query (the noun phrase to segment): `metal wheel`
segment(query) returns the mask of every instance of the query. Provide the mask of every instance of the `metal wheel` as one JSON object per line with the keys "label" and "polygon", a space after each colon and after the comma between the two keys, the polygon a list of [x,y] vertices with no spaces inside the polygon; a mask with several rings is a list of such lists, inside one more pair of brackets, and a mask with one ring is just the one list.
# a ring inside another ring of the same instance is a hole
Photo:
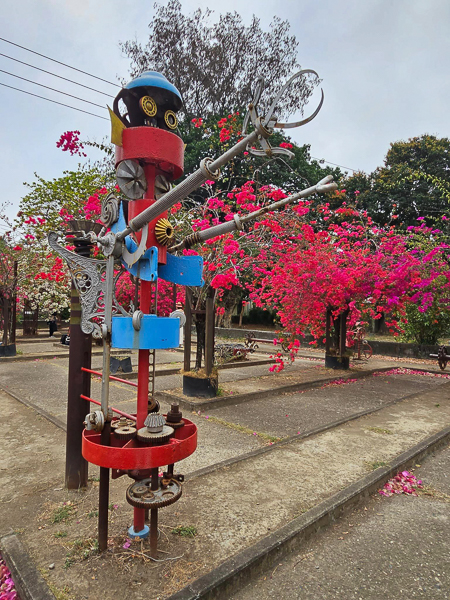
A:
{"label": "metal wheel", "polygon": [[127,489],[126,494],[127,502],[133,506],[139,508],[153,509],[160,508],[167,506],[177,501],[182,496],[182,487],[180,482],[175,479],[171,479],[170,483],[164,488],[161,487],[161,482],[159,482],[159,486],[157,490],[151,490],[151,477],[134,483]]}
{"label": "metal wheel", "polygon": [[373,353],[372,347],[370,345],[366,340],[363,340],[362,353],[364,355],[365,359],[370,359]]}

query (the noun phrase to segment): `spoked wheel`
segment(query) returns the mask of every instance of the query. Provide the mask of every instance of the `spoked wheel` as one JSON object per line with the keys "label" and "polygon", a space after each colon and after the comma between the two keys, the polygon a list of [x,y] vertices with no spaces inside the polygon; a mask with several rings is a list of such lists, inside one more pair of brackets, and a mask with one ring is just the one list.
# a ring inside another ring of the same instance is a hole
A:
{"label": "spoked wheel", "polygon": [[372,347],[370,345],[365,339],[363,342],[362,351],[362,353],[365,359],[370,359],[373,353]]}

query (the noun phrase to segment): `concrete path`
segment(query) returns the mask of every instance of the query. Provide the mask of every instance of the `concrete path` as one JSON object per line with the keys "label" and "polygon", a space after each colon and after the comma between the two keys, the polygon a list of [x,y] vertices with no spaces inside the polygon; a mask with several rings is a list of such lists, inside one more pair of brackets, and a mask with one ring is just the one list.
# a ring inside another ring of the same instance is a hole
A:
{"label": "concrete path", "polygon": [[[94,482],[88,491],[68,493],[62,486],[64,467],[64,433],[12,397],[0,392],[0,404],[7,434],[0,439],[1,462],[0,467],[0,535],[15,529],[23,530],[23,538],[41,569],[56,564],[47,577],[54,586],[68,584],[77,598],[96,598],[106,586],[118,597],[161,599],[273,533],[378,467],[389,463],[398,455],[450,423],[450,382],[439,373],[427,375],[391,373],[343,384],[325,385],[312,390],[231,406],[200,414],[187,414],[199,427],[199,447],[192,456],[178,464],[176,470],[187,475],[183,496],[177,504],[161,511],[161,529],[179,526],[196,528],[196,539],[178,543],[173,537],[161,540],[162,558],[184,556],[171,567],[133,563],[133,582],[119,567],[119,556],[132,512],[124,497],[130,480],[124,477],[111,483],[111,503],[117,505],[110,526],[110,536],[117,550],[102,557],[101,573],[96,572],[100,562],[74,564],[68,572],[65,568],[66,550],[79,539],[96,535],[96,523],[88,516],[95,513],[97,493]],[[0,372],[0,387],[64,422],[67,378],[67,364],[62,360],[44,360],[30,363],[10,363]],[[225,372],[232,385],[257,385],[261,378],[261,367]],[[112,403],[122,407],[134,406],[135,390],[118,382],[112,385]],[[61,525],[51,523],[49,514],[69,499],[80,516]],[[311,378],[321,372],[312,361],[305,361],[292,369],[292,376]],[[339,425],[335,421],[348,419],[364,410],[374,412]],[[100,397],[99,381],[92,380],[92,396]],[[169,382],[171,377],[161,377],[157,383]],[[61,527],[67,539],[58,540]],[[305,436],[319,427],[323,432]],[[95,478],[98,470],[93,466],[90,471]]]}
{"label": "concrete path", "polygon": [[373,600],[397,598],[425,598],[429,600],[450,598],[450,447],[447,447],[415,469],[415,475],[424,482],[425,490],[416,497],[396,495],[389,498],[375,496],[364,505],[306,544],[301,552],[296,552],[266,572],[240,592],[232,596],[230,600],[267,600],[275,598],[282,600],[334,600],[338,598],[349,600]]}

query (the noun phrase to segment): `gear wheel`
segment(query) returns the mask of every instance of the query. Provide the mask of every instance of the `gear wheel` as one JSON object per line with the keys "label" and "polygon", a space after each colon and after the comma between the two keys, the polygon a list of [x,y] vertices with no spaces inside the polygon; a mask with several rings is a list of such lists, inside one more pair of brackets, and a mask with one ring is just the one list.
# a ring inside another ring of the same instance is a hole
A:
{"label": "gear wheel", "polygon": [[172,479],[167,487],[163,489],[160,482],[157,490],[151,490],[151,478],[147,478],[136,482],[129,486],[126,492],[126,499],[129,504],[137,508],[154,509],[161,508],[169,505],[177,501],[182,496],[182,486],[177,480]]}
{"label": "gear wheel", "polygon": [[117,419],[111,422],[111,428],[114,430],[118,428],[131,426],[135,426],[135,421],[126,418],[126,417],[122,417],[119,419]]}
{"label": "gear wheel", "polygon": [[148,445],[161,445],[167,443],[174,432],[174,428],[166,425],[164,425],[161,432],[154,433],[148,431],[147,427],[144,427],[138,430],[137,435],[137,439],[141,442]]}
{"label": "gear wheel", "polygon": [[123,426],[115,429],[114,432],[115,437],[121,440],[126,440],[124,441],[130,440],[136,437],[137,431],[135,427],[129,426]]}

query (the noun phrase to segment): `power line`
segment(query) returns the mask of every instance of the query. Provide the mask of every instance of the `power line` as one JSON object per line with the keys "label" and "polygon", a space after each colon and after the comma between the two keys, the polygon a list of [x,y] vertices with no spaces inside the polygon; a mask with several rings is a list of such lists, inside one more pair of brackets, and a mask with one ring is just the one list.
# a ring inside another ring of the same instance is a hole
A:
{"label": "power line", "polygon": [[2,72],[9,75],[31,83],[50,90],[70,97],[90,104],[99,107],[103,109],[104,106],[84,99],[51,87],[45,85],[25,78],[6,71],[1,69],[0,68],[0,72]]}
{"label": "power line", "polygon": [[118,84],[113,83],[109,81],[96,76],[89,73],[80,69],[74,67],[62,62],[25,47],[4,38],[0,38],[0,40],[15,46],[42,57],[59,64],[94,78],[114,86],[118,88]]}
{"label": "power line", "polygon": [[321,163],[323,162],[339,167],[350,170],[354,172],[359,172],[362,170],[358,169],[354,169],[328,161],[324,159],[320,159],[315,157],[310,157],[314,160],[316,160]]}
{"label": "power line", "polygon": [[103,119],[108,121],[109,119],[93,113],[74,107],[45,97],[11,86],[0,82],[0,85],[30,95],[46,100],[53,103],[67,107],[80,112],[94,116],[98,118]]}
{"label": "power line", "polygon": [[74,81],[59,75],[53,73],[20,60],[9,56],[2,53],[0,53],[0,56],[7,58],[16,62],[20,63],[40,71],[51,75],[77,85],[106,96],[110,98],[114,98],[114,96],[100,91],[80,83]]}

